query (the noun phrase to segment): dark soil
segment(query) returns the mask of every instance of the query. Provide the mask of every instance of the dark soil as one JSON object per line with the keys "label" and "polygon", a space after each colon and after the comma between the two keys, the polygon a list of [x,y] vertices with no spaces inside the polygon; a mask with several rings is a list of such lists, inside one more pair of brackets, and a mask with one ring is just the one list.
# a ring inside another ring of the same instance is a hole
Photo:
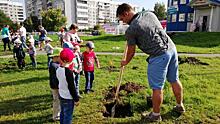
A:
{"label": "dark soil", "polygon": [[134,70],[137,70],[138,68],[139,67],[135,66],[131,68]]}
{"label": "dark soil", "polygon": [[190,57],[180,58],[179,56],[178,61],[179,59],[179,64],[184,64],[184,63],[196,65],[210,65],[208,63],[202,62],[198,59],[194,57]]}
{"label": "dark soil", "polygon": [[[133,82],[129,82],[125,84],[120,86],[119,93],[119,97],[122,96],[124,96],[123,92],[124,93],[126,94],[124,95],[130,94],[128,93],[139,92],[141,89],[142,91],[145,87],[140,85]],[[115,94],[117,87],[109,87],[110,89],[107,93],[105,97],[105,99],[106,101],[111,100],[113,100],[115,96]]]}
{"label": "dark soil", "polygon": [[114,66],[109,66],[105,67],[102,67],[102,69],[107,70],[110,72],[119,72],[120,71],[119,68],[118,68]]}
{"label": "dark soil", "polygon": [[103,112],[103,116],[106,117],[111,117],[111,113],[112,107],[116,104],[115,113],[114,119],[115,118],[122,118],[129,117],[133,116],[132,108],[130,104],[131,103],[126,103],[122,100],[124,99],[120,99],[120,96],[125,96],[129,94],[129,93],[138,92],[141,90],[143,90],[145,87],[132,82],[128,82],[120,87],[119,100],[120,102],[117,104],[114,101],[116,89],[118,87],[112,87],[108,88],[110,89],[107,93],[104,100],[105,111]]}
{"label": "dark soil", "polygon": [[[118,103],[117,105],[116,103],[115,112],[114,118],[122,118],[129,117],[133,116],[133,114],[131,106],[129,103]],[[104,104],[106,109],[103,113],[103,116],[106,117],[111,117],[111,114],[112,108],[115,104],[115,102],[110,102],[112,103],[108,103]]]}

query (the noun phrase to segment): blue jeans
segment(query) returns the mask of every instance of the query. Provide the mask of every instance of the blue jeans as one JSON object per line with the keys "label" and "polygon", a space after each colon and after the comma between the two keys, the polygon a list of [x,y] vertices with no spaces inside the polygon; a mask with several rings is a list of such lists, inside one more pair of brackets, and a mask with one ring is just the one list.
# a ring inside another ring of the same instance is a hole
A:
{"label": "blue jeans", "polygon": [[22,47],[24,48],[28,48],[26,44],[26,38],[23,36],[21,36]]}
{"label": "blue jeans", "polygon": [[32,67],[37,67],[36,56],[32,55],[29,55],[32,62]]}
{"label": "blue jeans", "polygon": [[52,57],[49,56],[53,54],[48,53],[47,55],[48,57],[48,63],[47,63],[49,68],[50,65],[51,60],[52,62]]}
{"label": "blue jeans", "polygon": [[92,86],[94,78],[94,72],[89,72],[85,71],[84,74],[85,72],[86,83],[85,90],[87,90],[87,91],[92,89]]}
{"label": "blue jeans", "polygon": [[65,99],[61,98],[60,101],[61,110],[60,115],[60,124],[70,124],[72,123],[72,119],[74,108],[74,101],[69,99]]}
{"label": "blue jeans", "polygon": [[80,74],[76,73],[75,74],[75,82],[77,95],[80,95],[79,90],[79,86]]}

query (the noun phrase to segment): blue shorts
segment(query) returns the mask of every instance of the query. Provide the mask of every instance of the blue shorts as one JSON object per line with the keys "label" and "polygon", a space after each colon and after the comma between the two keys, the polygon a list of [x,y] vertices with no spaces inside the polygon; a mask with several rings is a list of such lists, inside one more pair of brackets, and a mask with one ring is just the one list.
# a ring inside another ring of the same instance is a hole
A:
{"label": "blue shorts", "polygon": [[166,79],[171,83],[173,83],[177,81],[179,79],[178,75],[178,57],[176,49],[175,48],[167,51],[163,54],[159,56],[154,57],[150,57],[148,61],[149,62],[148,67],[147,73],[148,75],[148,80],[149,84],[152,89],[156,89],[160,90],[163,89]]}

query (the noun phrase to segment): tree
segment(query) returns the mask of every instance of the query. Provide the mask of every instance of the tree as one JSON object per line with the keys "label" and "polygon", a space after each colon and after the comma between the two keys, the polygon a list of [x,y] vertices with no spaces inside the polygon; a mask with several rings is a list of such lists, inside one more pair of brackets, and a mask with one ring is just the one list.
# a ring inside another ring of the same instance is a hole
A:
{"label": "tree", "polygon": [[5,25],[9,25],[10,26],[10,30],[16,31],[19,27],[19,24],[18,23],[14,23],[9,17],[6,17],[8,16],[4,14],[2,10],[0,10],[0,29]]}
{"label": "tree", "polygon": [[27,18],[24,22],[24,27],[28,30],[26,31],[31,32],[35,30],[38,30],[38,26],[40,25],[40,22],[37,16],[32,16],[32,13],[31,16]]}
{"label": "tree", "polygon": [[144,7],[142,8],[142,12],[145,11],[146,11]]}
{"label": "tree", "polygon": [[0,28],[1,28],[5,25],[7,24],[8,25],[12,26],[13,24],[12,20],[4,14],[2,10],[0,10]]}
{"label": "tree", "polygon": [[41,13],[42,19],[42,24],[45,28],[46,30],[51,31],[58,31],[60,28],[61,27],[66,25],[67,19],[66,17],[62,15],[62,10],[60,9],[54,9],[52,8],[46,11],[42,11]]}
{"label": "tree", "polygon": [[155,4],[154,8],[154,12],[156,16],[157,16],[159,20],[164,20],[166,17],[166,8],[164,3],[159,3],[159,2]]}

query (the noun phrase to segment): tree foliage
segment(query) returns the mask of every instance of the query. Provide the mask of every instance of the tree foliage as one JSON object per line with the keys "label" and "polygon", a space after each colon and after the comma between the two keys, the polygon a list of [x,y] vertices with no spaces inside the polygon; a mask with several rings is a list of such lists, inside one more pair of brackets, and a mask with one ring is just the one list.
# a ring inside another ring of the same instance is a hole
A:
{"label": "tree foliage", "polygon": [[32,16],[31,14],[31,16],[27,18],[24,22],[24,27],[28,30],[26,31],[31,32],[35,30],[38,30],[38,26],[40,25],[40,22],[37,16]]}
{"label": "tree foliage", "polygon": [[157,16],[159,20],[164,20],[166,17],[167,12],[166,14],[166,8],[164,3],[159,3],[159,2],[155,4],[154,8],[154,12],[156,16]]}
{"label": "tree foliage", "polygon": [[66,25],[67,19],[66,17],[62,15],[62,13],[61,9],[53,9],[53,8],[46,11],[42,11],[41,13],[42,19],[42,24],[48,32],[49,31],[58,31],[60,28],[61,27]]}
{"label": "tree foliage", "polygon": [[1,28],[5,25],[9,25],[12,29],[16,30],[17,28],[18,23],[17,25],[17,23],[13,23],[13,21],[8,17],[6,17],[8,16],[4,14],[2,10],[0,10],[0,28]]}

